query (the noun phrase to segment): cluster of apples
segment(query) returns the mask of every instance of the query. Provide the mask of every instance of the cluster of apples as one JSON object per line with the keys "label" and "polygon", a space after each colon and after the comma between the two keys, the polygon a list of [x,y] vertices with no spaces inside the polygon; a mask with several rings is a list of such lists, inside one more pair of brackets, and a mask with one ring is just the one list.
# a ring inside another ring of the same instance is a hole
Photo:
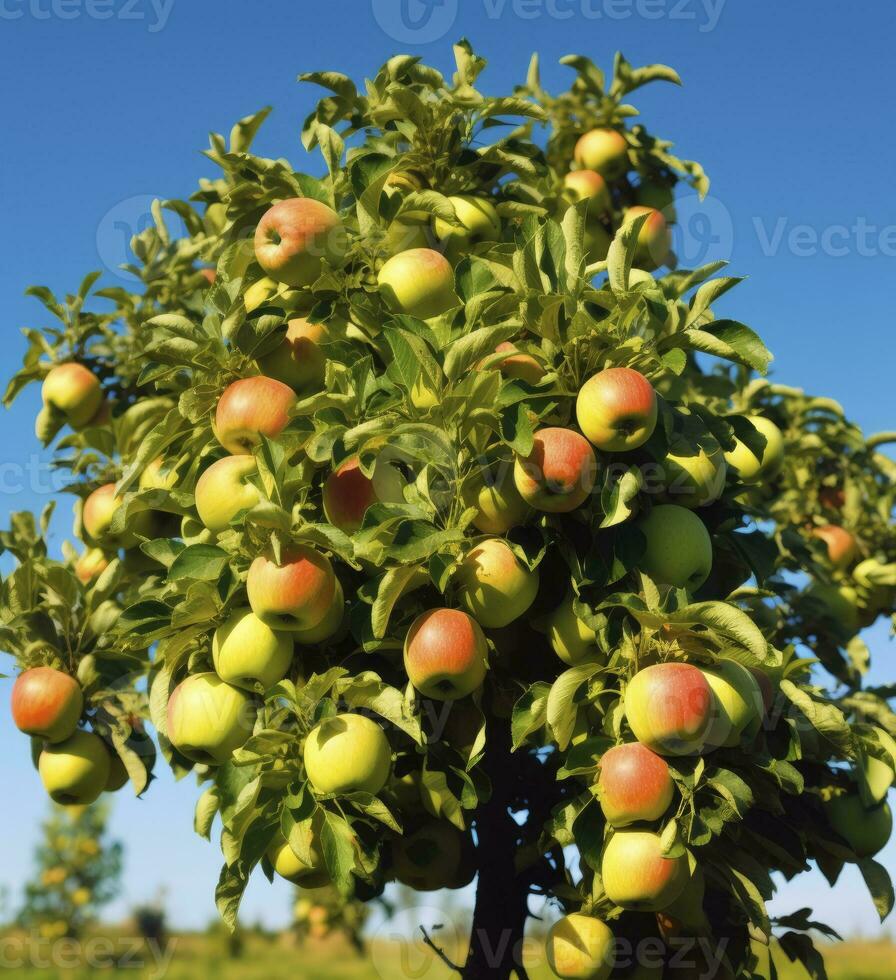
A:
{"label": "cluster of apples", "polygon": [[101,735],[80,728],[85,706],[82,688],[77,679],[64,671],[42,665],[23,671],[17,678],[12,691],[12,716],[17,729],[41,743],[38,761],[39,774],[47,793],[58,804],[68,806],[84,806],[95,802],[103,792],[116,792],[128,782],[128,774],[118,755],[112,751]]}

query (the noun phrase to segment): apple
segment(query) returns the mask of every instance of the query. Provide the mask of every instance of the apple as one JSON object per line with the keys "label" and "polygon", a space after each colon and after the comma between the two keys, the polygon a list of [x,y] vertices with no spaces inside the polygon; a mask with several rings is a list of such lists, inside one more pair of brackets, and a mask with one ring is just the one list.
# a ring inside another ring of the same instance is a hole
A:
{"label": "apple", "polygon": [[176,487],[178,480],[177,472],[173,465],[162,457],[158,457],[147,465],[141,473],[139,479],[139,488],[143,490],[163,490],[170,491]]}
{"label": "apple", "polygon": [[267,275],[279,282],[298,288],[312,285],[324,271],[323,260],[337,267],[343,259],[347,246],[344,226],[336,212],[326,205],[312,198],[291,198],[277,203],[266,212],[257,226],[254,243],[256,259]]}
{"label": "apple", "polygon": [[693,509],[709,505],[719,499],[724,490],[727,471],[727,464],[720,446],[713,438],[703,435],[701,445],[688,445],[678,442],[667,454],[660,467],[665,485],[665,496],[671,502]]}
{"label": "apple", "polygon": [[705,875],[697,865],[680,895],[660,912],[656,916],[661,935],[668,941],[680,937],[691,938],[705,934],[709,925],[704,909],[705,891]]}
{"label": "apple", "polygon": [[546,953],[548,962],[555,975],[563,980],[606,980],[612,972],[616,953],[614,934],[604,922],[592,916],[579,913],[573,913],[562,918],[551,927],[546,938]]}
{"label": "apple", "polygon": [[654,208],[637,205],[626,209],[623,218],[623,225],[629,224],[642,215],[647,215],[647,220],[642,224],[637,237],[637,247],[634,260],[637,265],[649,270],[665,264],[671,250],[671,236],[663,213]]}
{"label": "apple", "polygon": [[142,537],[150,537],[153,532],[151,512],[147,509],[131,510],[131,526],[119,535],[112,535],[110,531],[115,513],[122,505],[123,501],[116,493],[116,484],[110,483],[97,488],[83,501],[82,520],[84,530],[91,541],[114,548],[127,548],[134,547]]}
{"label": "apple", "polygon": [[323,489],[323,506],[327,521],[349,534],[360,530],[366,510],[376,502],[403,502],[404,481],[398,470],[385,459],[375,462],[372,476],[368,477],[362,470],[359,456],[352,456],[339,465],[336,470],[327,477]]}
{"label": "apple", "polygon": [[391,769],[391,747],[381,726],[365,716],[353,713],[345,713],[324,719],[311,731],[306,740],[303,755],[306,774],[314,790],[320,794],[345,794],[355,792],[378,794],[388,782]]}
{"label": "apple", "polygon": [[886,761],[862,749],[857,760],[856,773],[860,798],[866,807],[872,807],[886,800],[889,791],[893,785],[896,775],[891,757],[888,752]]}
{"label": "apple", "polygon": [[476,514],[473,518],[473,525],[483,533],[500,535],[525,522],[532,512],[531,507],[520,495],[507,467],[502,466],[497,474],[484,472],[475,476],[465,487],[464,498],[466,505],[476,509]]}
{"label": "apple", "polygon": [[822,506],[830,510],[841,512],[846,502],[846,496],[844,491],[841,487],[822,486],[818,492],[818,498]]}
{"label": "apple", "polygon": [[55,743],[68,739],[76,731],[84,706],[82,690],[76,679],[67,673],[50,667],[36,667],[23,671],[14,682],[12,693],[12,715],[15,726],[23,733]]}
{"label": "apple", "polygon": [[466,554],[460,563],[455,577],[460,603],[483,627],[490,629],[502,628],[521,616],[528,610],[537,596],[539,585],[538,569],[530,569],[522,563],[503,539],[489,538],[482,541]]}
{"label": "apple", "polygon": [[221,680],[238,687],[254,690],[259,684],[266,690],[285,677],[292,663],[294,650],[292,634],[275,632],[264,623],[247,608],[238,608],[233,611],[225,622],[217,628],[213,636],[212,651],[215,670]]}
{"label": "apple", "polygon": [[848,792],[841,795],[835,796],[826,802],[825,807],[831,827],[838,835],[844,839],[859,859],[870,858],[877,854],[888,842],[892,833],[893,821],[891,809],[887,801],[866,809],[857,793]]}
{"label": "apple", "polygon": [[612,240],[612,238],[601,220],[587,216],[585,222],[583,243],[586,261],[590,263],[606,260]]}
{"label": "apple", "polygon": [[827,525],[813,529],[812,535],[826,543],[828,556],[832,564],[838,569],[842,569],[850,565],[857,555],[858,543],[854,535],[842,527],[835,525]]}
{"label": "apple", "polygon": [[571,666],[576,666],[587,661],[593,661],[602,658],[603,654],[597,643],[596,633],[576,616],[574,609],[575,593],[569,592],[563,601],[547,618],[547,634],[553,650],[562,661]]}
{"label": "apple", "polygon": [[737,473],[743,484],[756,484],[776,475],[784,463],[784,437],[775,423],[761,415],[747,415],[746,420],[766,442],[760,457],[740,439],[734,439],[734,448],[725,453],[725,462]]}
{"label": "apple", "polygon": [[722,660],[710,668],[703,668],[702,672],[713,692],[715,700],[712,722],[706,736],[706,748],[739,746],[742,736],[755,737],[759,730],[764,712],[762,694],[755,677],[747,667],[730,660]]}
{"label": "apple", "polygon": [[[546,373],[544,367],[531,355],[519,352],[518,348],[511,342],[503,342],[495,348],[495,353],[508,354],[505,358],[490,367],[500,371],[505,377],[522,380],[532,385],[537,385],[542,379]],[[487,366],[480,362],[479,367]]]}
{"label": "apple", "polygon": [[245,290],[243,297],[244,304],[247,313],[251,313],[266,303],[270,302],[276,297],[281,296],[288,288],[266,276],[249,285]]}
{"label": "apple", "polygon": [[635,674],[626,687],[624,695],[624,713],[637,740],[660,755],[680,756],[698,753],[702,750],[712,720],[715,705],[713,692],[706,678],[697,667],[685,663],[667,662],[646,667]]}
{"label": "apple", "polygon": [[611,211],[612,205],[612,199],[606,180],[596,171],[588,168],[569,172],[564,179],[564,186],[576,201],[588,201],[588,212],[596,216],[601,216]]}
{"label": "apple", "polygon": [[216,270],[212,268],[202,268],[198,270],[209,286],[212,285],[216,282],[217,276]]}
{"label": "apple", "polygon": [[256,376],[232,382],[224,391],[218,403],[213,428],[218,441],[233,455],[245,454],[261,443],[261,436],[273,438],[280,434],[289,422],[289,412],[297,400],[295,392],[288,386],[272,378]]}
{"label": "apple", "polygon": [[87,548],[79,557],[75,563],[74,570],[76,576],[85,586],[100,576],[109,564],[109,559],[100,548]]}
{"label": "apple", "polygon": [[674,504],[661,504],[653,507],[648,515],[637,523],[646,540],[646,549],[638,567],[658,583],[692,591],[699,589],[707,579],[712,568],[713,554],[711,538],[702,520],[690,510]]}
{"label": "apple", "polygon": [[253,612],[274,630],[308,630],[320,624],[331,608],[336,594],[336,577],[329,559],[312,548],[302,545],[294,545],[283,549],[279,566],[273,559],[263,555],[256,558],[250,567],[247,580],[248,599]]}
{"label": "apple", "polygon": [[683,892],[690,876],[686,855],[673,858],[663,856],[663,846],[661,836],[648,830],[628,830],[616,830],[606,844],[601,862],[601,876],[607,898],[615,905],[638,912],[657,912],[669,905]]}
{"label": "apple", "polygon": [[596,128],[579,137],[574,149],[574,158],[580,167],[595,171],[609,181],[613,181],[623,176],[629,167],[628,152],[628,144],[623,134],[615,130],[603,128]]}
{"label": "apple", "polygon": [[300,317],[289,320],[285,337],[275,350],[259,358],[258,363],[263,374],[287,385],[297,391],[310,392],[324,388],[326,360],[325,346],[332,338],[330,331],[325,323],[311,323],[306,318]]}
{"label": "apple", "polygon": [[414,621],[407,634],[404,645],[404,665],[409,678],[416,689],[425,697],[437,700],[452,701],[470,694],[481,686],[487,673],[488,648],[486,639],[479,624],[465,612],[446,608],[436,608],[423,613]]}
{"label": "apple", "polygon": [[181,754],[195,762],[206,765],[223,765],[229,761],[234,751],[241,747],[252,733],[255,720],[255,707],[250,697],[243,691],[223,681],[213,672],[193,674],[177,686],[170,696],[167,709],[167,738]]}
{"label": "apple", "polygon": [[302,646],[309,646],[316,645],[335,636],[340,630],[345,620],[346,613],[344,592],[341,584],[337,578],[334,596],[330,607],[322,620],[317,625],[306,630],[293,630],[291,635],[295,643]]}
{"label": "apple", "polygon": [[674,224],[677,218],[674,202],[674,188],[668,184],[653,180],[642,180],[635,189],[635,195],[637,204],[660,211],[668,224]]}
{"label": "apple", "polygon": [[392,837],[391,850],[395,878],[398,882],[420,892],[428,892],[454,887],[464,851],[464,837],[454,826],[443,820],[430,820],[414,831]]}
{"label": "apple", "polygon": [[226,457],[211,464],[198,479],[195,490],[195,503],[200,520],[209,531],[216,533],[226,530],[236,515],[255,506],[262,498],[258,489],[250,480],[257,475],[257,464],[254,456],[242,454]]}
{"label": "apple", "polygon": [[103,392],[100,382],[88,368],[76,362],[69,362],[52,367],[44,379],[41,391],[43,405],[53,414],[60,417],[74,429],[80,429],[88,425],[98,413],[103,402]]}
{"label": "apple", "polygon": [[454,272],[448,260],[439,252],[425,248],[416,248],[403,251],[387,260],[379,271],[378,278],[379,288],[390,310],[423,319],[433,318],[460,304],[454,289]]}
{"label": "apple", "polygon": [[538,510],[556,513],[573,511],[587,500],[597,480],[597,462],[592,447],[582,435],[570,429],[555,427],[547,427],[536,431],[532,450],[527,457],[517,457],[514,468],[514,478],[517,489],[524,500]]}
{"label": "apple", "polygon": [[326,867],[322,851],[318,840],[312,840],[310,848],[310,863],[305,863],[293,850],[288,841],[279,834],[267,852],[267,857],[276,874],[288,881],[301,887],[310,889],[325,887],[332,882]]}
{"label": "apple", "polygon": [[848,585],[833,585],[819,581],[813,581],[804,593],[805,597],[810,599],[821,608],[826,616],[842,624],[847,630],[855,632],[859,629],[859,602],[857,590]]}
{"label": "apple", "polygon": [[658,821],[670,807],[674,794],[674,785],[668,765],[664,759],[639,741],[616,746],[605,753],[600,759],[600,773],[597,784],[598,796],[605,818],[615,828],[622,828],[634,823]]}
{"label": "apple", "polygon": [[576,403],[576,416],[583,433],[597,449],[609,452],[624,452],[640,447],[650,438],[656,426],[658,413],[656,393],[653,387],[642,374],[629,368],[616,367],[606,369],[591,377],[580,389]]}
{"label": "apple", "polygon": [[492,242],[501,240],[501,222],[493,202],[488,198],[465,195],[448,197],[462,226],[455,225],[436,217],[433,223],[433,230],[445,253],[453,261],[457,261],[475,245],[484,242]]}
{"label": "apple", "polygon": [[84,731],[76,731],[65,740],[46,746],[40,754],[38,765],[39,773],[45,789],[55,803],[62,805],[88,805],[96,801],[105,789],[110,775],[110,753],[102,739],[96,734]]}

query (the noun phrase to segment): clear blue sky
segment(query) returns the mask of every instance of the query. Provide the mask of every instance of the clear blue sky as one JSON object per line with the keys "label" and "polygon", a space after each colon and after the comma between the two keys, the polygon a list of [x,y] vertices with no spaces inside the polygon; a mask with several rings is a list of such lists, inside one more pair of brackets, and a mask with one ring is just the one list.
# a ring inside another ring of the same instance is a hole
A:
{"label": "clear blue sky", "polygon": [[[674,140],[681,155],[701,160],[713,179],[712,200],[701,209],[681,208],[687,238],[678,245],[690,262],[717,256],[731,258],[733,273],[751,277],[727,299],[726,312],[758,329],[776,356],[775,377],[839,399],[868,432],[894,427],[892,313],[887,300],[896,254],[896,200],[891,185],[896,133],[889,121],[896,87],[891,68],[896,6],[881,2],[854,9],[827,0],[515,0],[445,0],[427,12],[418,1],[366,0],[297,3],[293,0],[112,0],[111,8],[88,0],[1,0],[0,5],[0,85],[4,138],[0,167],[2,226],[0,292],[7,370],[14,369],[23,346],[17,328],[47,324],[40,307],[22,291],[36,281],[63,292],[74,288],[87,270],[104,267],[108,284],[116,281],[115,264],[125,260],[125,229],[139,223],[151,197],[186,197],[213,169],[200,154],[210,130],[227,132],[236,119],[270,103],[276,107],[255,147],[304,169],[299,128],[317,92],[294,82],[299,71],[335,69],[361,79],[398,51],[415,52],[450,72],[451,41],[465,34],[492,63],[481,84],[488,91],[505,92],[524,76],[531,51],[541,52],[544,84],[556,92],[570,75],[555,63],[565,53],[585,53],[607,68],[617,48],[636,64],[662,61],[679,69],[686,88],[655,85],[636,95],[649,128]],[[190,817],[196,789],[163,776],[144,802],[119,798],[113,828],[128,843],[126,893],[115,914],[166,886],[175,923],[202,926],[214,915],[212,895],[220,860],[217,848],[193,836]],[[15,889],[26,874],[44,804],[25,744],[0,710],[0,773],[5,797],[0,882]],[[0,513],[44,506],[49,486],[32,433],[38,393],[32,390],[1,418]],[[781,911],[810,904],[842,931],[875,931],[875,913],[853,872],[833,896],[817,875],[787,890],[777,906]],[[251,888],[244,905],[246,919],[284,920],[289,890],[260,881]],[[868,637],[880,661],[875,680],[895,679],[886,631],[878,626]],[[69,532],[70,507],[65,501],[55,525],[54,547]],[[882,856],[896,872],[896,846]]]}

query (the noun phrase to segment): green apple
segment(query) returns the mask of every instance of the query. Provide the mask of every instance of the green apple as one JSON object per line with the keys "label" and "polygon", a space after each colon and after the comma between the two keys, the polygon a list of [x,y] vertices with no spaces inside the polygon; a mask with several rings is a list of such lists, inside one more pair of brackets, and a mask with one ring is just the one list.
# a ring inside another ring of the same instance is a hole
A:
{"label": "green apple", "polygon": [[701,519],[689,509],[672,504],[661,504],[653,507],[649,514],[639,522],[638,526],[646,540],[646,548],[639,567],[658,583],[695,591],[706,581],[712,568],[713,556],[712,542],[709,533]]}
{"label": "green apple", "polygon": [[292,634],[274,631],[257,617],[247,608],[239,608],[234,610],[228,618],[214,633],[212,647],[215,671],[222,680],[237,687],[254,690],[259,684],[265,691],[285,677],[292,663],[294,650]]}
{"label": "green apple", "polygon": [[604,922],[592,916],[579,913],[573,913],[562,918],[550,928],[546,942],[546,952],[549,965],[554,974],[562,980],[606,980],[612,971],[616,955],[614,934]]}
{"label": "green apple", "polygon": [[209,532],[218,533],[228,528],[236,515],[255,506],[262,498],[258,489],[250,480],[258,474],[255,456],[240,454],[223,458],[211,464],[200,476],[195,489],[195,504],[200,519]]}
{"label": "green apple", "polygon": [[464,499],[466,505],[476,509],[476,514],[473,518],[473,525],[483,533],[500,535],[524,522],[532,513],[532,509],[521,496],[509,473],[502,467],[499,480],[492,475],[477,475],[465,486]]}
{"label": "green apple", "polygon": [[743,736],[756,737],[764,714],[762,695],[757,680],[748,668],[739,663],[729,660],[720,660],[714,667],[701,669],[715,697],[713,719],[706,736],[706,748],[733,747],[739,745]]}
{"label": "green apple", "polygon": [[804,592],[804,597],[811,600],[821,611],[823,615],[840,623],[848,631],[857,631],[859,627],[858,593],[853,587],[846,585],[834,585],[814,580]]}
{"label": "green apple", "polygon": [[785,447],[782,433],[775,423],[763,416],[751,415],[745,418],[757,433],[759,442],[765,439],[765,444],[759,456],[742,441],[736,438],[734,448],[724,454],[726,462],[737,474],[744,484],[757,484],[776,475],[783,464]]}
{"label": "green apple", "polygon": [[500,241],[501,235],[501,222],[494,205],[489,198],[462,195],[447,198],[453,206],[460,226],[454,225],[443,219],[436,218],[433,223],[434,233],[441,243],[449,260],[457,261],[475,245],[484,242]]}
{"label": "green apple", "polygon": [[837,834],[845,840],[859,859],[870,858],[877,854],[888,842],[892,832],[893,820],[890,805],[886,801],[870,809],[864,806],[858,794],[847,792],[829,799],[826,804],[826,810],[831,826]]}
{"label": "green apple", "polygon": [[167,738],[181,754],[195,762],[206,765],[222,765],[229,761],[235,751],[243,745],[253,732],[256,711],[253,701],[245,692],[223,681],[215,673],[192,674],[170,694],[167,710]]}
{"label": "green apple", "polygon": [[718,500],[724,490],[727,471],[727,465],[721,447],[711,436],[703,435],[700,444],[688,444],[683,440],[679,440],[666,456],[661,465],[666,497],[669,502],[693,509],[706,506]]}
{"label": "green apple", "polygon": [[40,754],[38,768],[44,787],[54,802],[63,805],[88,805],[96,801],[105,789],[110,775],[110,754],[103,740],[95,734],[83,731],[76,731],[66,740],[46,746]]}
{"label": "green apple", "polygon": [[615,130],[603,128],[596,128],[579,137],[574,149],[574,158],[581,167],[596,171],[608,181],[614,181],[623,176],[628,168],[628,144],[623,134]]}
{"label": "green apple", "polygon": [[459,866],[463,857],[464,841],[461,832],[444,820],[430,820],[414,831],[392,837],[391,848],[394,873],[398,882],[420,892],[434,891],[454,887]]}
{"label": "green apple", "polygon": [[288,881],[306,889],[322,888],[332,883],[327,870],[319,838],[323,818],[311,820],[311,838],[308,849],[310,860],[308,864],[294,852],[288,841],[279,834],[268,850],[267,857],[276,874]]}
{"label": "green apple", "polygon": [[381,726],[363,715],[352,713],[343,713],[323,720],[310,732],[305,742],[303,758],[307,776],[314,790],[320,794],[345,794],[355,792],[378,794],[388,782],[391,769],[391,747]]}
{"label": "green apple", "polygon": [[13,685],[11,706],[13,722],[20,731],[28,735],[54,743],[65,741],[75,733],[83,711],[84,701],[81,686],[73,676],[56,669],[44,666],[32,668],[22,672]]}
{"label": "green apple", "polygon": [[284,383],[297,392],[316,392],[324,387],[326,362],[325,345],[335,338],[325,323],[313,323],[303,316],[289,320],[286,333],[280,345],[271,352],[259,358],[258,363],[263,375]]}
{"label": "green apple", "polygon": [[502,628],[525,613],[536,599],[539,586],[539,574],[537,569],[530,569],[522,563],[505,541],[499,538],[486,538],[466,554],[460,563],[455,578],[461,604],[482,626],[489,629]]}
{"label": "green apple", "polygon": [[378,278],[379,289],[389,308],[396,313],[403,313],[422,319],[428,319],[439,315],[458,305],[459,301],[454,291],[454,272],[448,260],[440,253],[432,249],[418,248],[404,251],[388,259],[379,271]]}
{"label": "green apple", "polygon": [[576,616],[574,609],[575,594],[570,591],[563,601],[547,618],[547,634],[553,650],[562,661],[572,667],[588,661],[595,661],[603,658],[603,654],[598,645],[596,633]]}

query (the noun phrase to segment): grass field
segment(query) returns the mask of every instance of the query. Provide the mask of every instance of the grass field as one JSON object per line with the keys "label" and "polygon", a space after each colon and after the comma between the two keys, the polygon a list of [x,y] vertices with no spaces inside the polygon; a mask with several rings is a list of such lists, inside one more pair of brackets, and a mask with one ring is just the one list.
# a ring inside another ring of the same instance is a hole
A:
{"label": "grass field", "polygon": [[[115,956],[130,955],[117,969],[108,967],[110,953],[106,947],[84,946],[94,958],[94,966],[74,966],[75,954],[56,946],[57,966],[47,966],[47,947],[32,967],[20,960],[22,944],[13,933],[0,937],[0,976],[23,977],[33,980],[91,980],[100,977],[140,980],[197,980],[208,977],[218,980],[444,980],[455,975],[429,951],[416,944],[402,947],[393,943],[372,943],[364,959],[340,939],[295,944],[289,937],[264,938],[255,935],[247,936],[239,959],[230,957],[225,938],[193,935],[175,936],[161,958],[145,946],[137,955],[144,959],[141,968],[123,939],[106,940],[115,947]],[[831,980],[893,980],[896,976],[896,946],[882,942],[853,942],[828,949],[826,958]],[[552,975],[546,966],[535,966],[531,972],[531,980],[548,980]],[[800,970],[782,972],[782,980],[804,980],[808,975]]]}

